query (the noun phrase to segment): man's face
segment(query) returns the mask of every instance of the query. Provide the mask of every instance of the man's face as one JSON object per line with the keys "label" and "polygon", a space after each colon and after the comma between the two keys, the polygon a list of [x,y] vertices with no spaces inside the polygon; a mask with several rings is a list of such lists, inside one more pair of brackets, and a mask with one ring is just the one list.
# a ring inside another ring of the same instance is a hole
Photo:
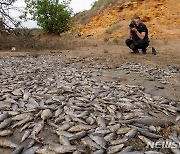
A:
{"label": "man's face", "polygon": [[140,19],[135,19],[136,26],[139,26],[140,22]]}

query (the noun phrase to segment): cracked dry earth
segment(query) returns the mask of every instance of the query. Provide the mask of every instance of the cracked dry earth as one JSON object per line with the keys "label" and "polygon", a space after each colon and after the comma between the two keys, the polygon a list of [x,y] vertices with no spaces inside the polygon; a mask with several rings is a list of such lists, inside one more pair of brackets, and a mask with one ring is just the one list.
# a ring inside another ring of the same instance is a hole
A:
{"label": "cracked dry earth", "polygon": [[[13,57],[2,57],[0,60],[0,153],[7,154],[12,152],[16,153],[31,154],[35,153],[42,154],[71,153],[77,154],[82,153],[88,153],[101,154],[105,153],[134,154],[151,154],[172,153],[179,154],[180,150],[178,146],[180,142],[180,99],[178,93],[178,89],[170,92],[169,88],[175,83],[179,83],[180,70],[175,67],[162,68],[158,67],[150,68],[147,66],[132,62],[124,63],[113,69],[109,69],[107,65],[108,60],[96,60],[92,58],[83,58],[76,56],[71,56],[69,63],[61,59],[61,55],[55,54],[47,54],[45,55],[29,55]],[[162,142],[165,141],[175,143],[176,147],[162,148],[157,148],[147,147],[148,143]],[[174,93],[166,97],[167,92]]]}

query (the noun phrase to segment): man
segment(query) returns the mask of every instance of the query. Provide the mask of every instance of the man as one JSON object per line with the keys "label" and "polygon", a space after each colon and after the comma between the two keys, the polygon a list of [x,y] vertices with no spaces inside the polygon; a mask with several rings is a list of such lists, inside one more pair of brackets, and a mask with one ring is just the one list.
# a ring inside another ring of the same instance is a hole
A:
{"label": "man", "polygon": [[129,32],[128,30],[129,39],[126,40],[126,45],[131,49],[132,49],[133,52],[130,52],[134,54],[139,53],[139,50],[137,49],[142,49],[142,53],[145,54],[146,54],[146,49],[149,45],[148,32],[148,30],[145,24],[141,21],[140,17],[136,16],[129,26]]}

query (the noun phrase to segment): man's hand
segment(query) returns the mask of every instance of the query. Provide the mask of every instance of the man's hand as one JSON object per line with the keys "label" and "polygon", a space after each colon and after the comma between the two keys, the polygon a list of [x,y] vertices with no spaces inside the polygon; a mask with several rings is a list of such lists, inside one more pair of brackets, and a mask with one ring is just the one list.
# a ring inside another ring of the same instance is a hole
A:
{"label": "man's hand", "polygon": [[135,32],[136,33],[137,33],[137,29],[135,28],[130,29]]}

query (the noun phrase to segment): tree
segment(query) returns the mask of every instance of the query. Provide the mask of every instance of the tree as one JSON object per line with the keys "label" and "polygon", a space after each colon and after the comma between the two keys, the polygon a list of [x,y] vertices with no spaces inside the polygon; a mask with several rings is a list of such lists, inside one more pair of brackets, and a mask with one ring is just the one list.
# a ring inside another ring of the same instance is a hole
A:
{"label": "tree", "polygon": [[25,0],[26,5],[26,11],[24,14],[24,18],[28,19],[27,18],[28,13],[32,15],[32,19],[36,21],[37,21],[38,26],[42,27],[43,30],[48,33],[52,33],[59,34],[69,30],[71,26],[72,22],[71,18],[72,12],[72,11],[69,6],[70,0],[64,1],[61,3],[59,3],[59,0]]}

